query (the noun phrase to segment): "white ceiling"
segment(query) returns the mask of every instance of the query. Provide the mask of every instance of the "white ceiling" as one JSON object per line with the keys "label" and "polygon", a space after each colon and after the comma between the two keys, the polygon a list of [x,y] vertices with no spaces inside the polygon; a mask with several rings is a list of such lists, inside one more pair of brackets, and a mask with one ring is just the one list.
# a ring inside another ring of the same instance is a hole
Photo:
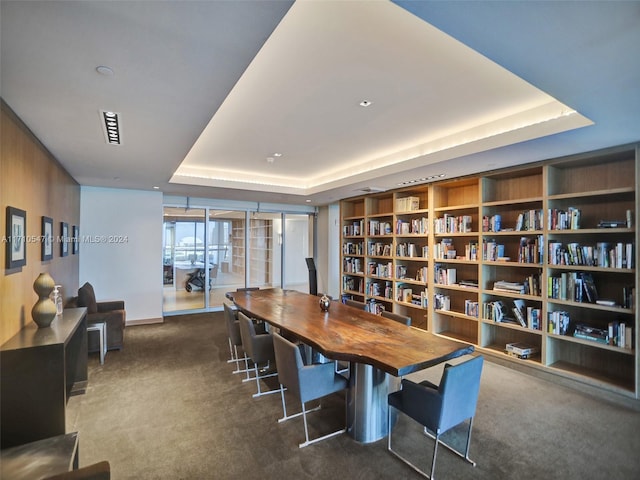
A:
{"label": "white ceiling", "polygon": [[[394,188],[402,181],[442,174],[451,177],[640,140],[640,2],[565,2],[297,1],[123,1],[1,1],[1,96],[80,184],[121,188],[152,189],[155,185],[168,194],[274,202],[323,204],[360,193],[366,188]],[[98,113],[100,109],[118,111],[122,121],[122,146],[106,145]],[[94,68],[109,65],[115,75],[102,77]],[[362,99],[373,103],[361,108]]]}

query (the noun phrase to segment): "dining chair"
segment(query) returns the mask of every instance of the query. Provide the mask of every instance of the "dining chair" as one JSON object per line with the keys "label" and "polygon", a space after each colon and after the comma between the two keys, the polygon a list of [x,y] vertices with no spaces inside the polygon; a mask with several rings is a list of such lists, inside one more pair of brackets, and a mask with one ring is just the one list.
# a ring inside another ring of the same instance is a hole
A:
{"label": "dining chair", "polygon": [[[283,410],[283,417],[277,421],[280,423],[302,415],[303,419],[305,435],[305,441],[299,444],[300,449],[309,445],[345,432],[346,428],[346,404],[345,408],[345,428],[333,432],[313,439],[309,439],[307,419],[307,413],[320,409],[320,405],[307,411],[305,404],[310,401],[317,400],[347,388],[349,382],[343,377],[335,372],[333,363],[325,363],[306,365],[304,364],[298,347],[277,333],[273,333],[273,342],[278,370],[278,379],[281,385],[281,394]],[[284,387],[298,398],[301,403],[301,412],[291,415],[287,415]]]}
{"label": "dining chair", "polygon": [[381,312],[381,316],[385,317],[408,326],[411,326],[411,317],[387,311],[386,310]]}
{"label": "dining chair", "polygon": [[[480,379],[484,360],[482,356],[478,356],[457,365],[446,364],[439,385],[435,385],[427,381],[416,383],[404,378],[401,383],[401,390],[389,394],[388,399],[388,450],[399,459],[427,478],[433,479],[438,445],[441,444],[474,466],[475,462],[469,458],[469,451],[473,421],[475,414],[480,384]],[[392,448],[392,407],[425,427],[423,432],[435,441],[429,474],[420,469]],[[441,435],[468,420],[466,447],[463,453],[441,440]]]}
{"label": "dining chair", "polygon": [[246,353],[242,352],[244,356],[240,357],[238,351],[238,347],[242,348],[242,340],[239,321],[237,316],[239,311],[233,309],[229,304],[223,303],[224,315],[227,328],[230,353],[230,358],[227,363],[236,363],[236,369],[232,372],[233,374],[242,373],[247,373],[246,378],[249,378],[248,369],[241,369],[241,362],[246,361]]}
{"label": "dining chair", "polygon": [[[253,397],[279,392],[279,389],[262,391],[260,380],[270,377],[276,376],[277,372],[270,371],[271,362],[275,360],[273,341],[271,333],[265,333],[257,334],[255,328],[253,321],[242,312],[238,311],[238,317],[243,349],[246,353],[245,364],[245,368],[249,371],[249,359],[253,362],[252,370],[255,376],[243,379],[244,382],[256,379],[257,393],[253,394]],[[265,366],[259,369],[259,365]]]}

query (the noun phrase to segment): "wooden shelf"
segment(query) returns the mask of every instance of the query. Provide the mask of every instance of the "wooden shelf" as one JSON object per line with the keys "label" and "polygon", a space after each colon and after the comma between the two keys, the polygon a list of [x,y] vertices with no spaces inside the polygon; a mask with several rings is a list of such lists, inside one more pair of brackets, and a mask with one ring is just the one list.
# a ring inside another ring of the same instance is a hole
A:
{"label": "wooden shelf", "polygon": [[[619,147],[480,174],[343,200],[341,204],[341,220],[343,228],[357,221],[362,223],[362,236],[342,236],[341,243],[363,241],[368,254],[370,242],[380,242],[391,247],[392,256],[364,255],[362,269],[368,272],[366,262],[383,262],[397,275],[397,268],[402,266],[408,278],[390,278],[358,273],[366,293],[366,282],[392,282],[392,299],[346,290],[341,293],[366,300],[374,298],[398,313],[411,314],[417,325],[439,335],[467,342],[509,361],[534,365],[538,369],[640,399],[640,357],[637,346],[639,323],[637,248],[640,244],[638,224],[640,205],[638,197],[640,150],[638,144]],[[554,265],[547,263],[549,241],[594,246],[599,242],[634,244],[634,264],[632,268],[611,268],[576,265]],[[612,298],[621,303],[623,288],[636,287],[635,303],[630,309],[547,298],[550,277],[556,277],[564,272],[587,272],[592,274],[602,298]],[[605,345],[549,332],[547,318],[557,310],[570,316],[570,327],[580,322],[600,329],[615,321],[622,321],[633,328],[633,348]],[[509,310],[522,301],[529,312],[537,313],[541,329],[524,328],[520,324],[502,323],[465,314],[477,307],[481,316],[484,304],[501,300]],[[565,211],[570,208],[580,210],[580,229],[550,230],[549,218],[552,212]],[[504,348],[508,342],[528,342],[540,347],[540,354],[532,359],[522,360],[505,355]],[[536,283],[542,295],[531,295],[490,289],[497,280]],[[443,268],[456,269],[456,279],[477,282],[478,288],[435,283],[436,272]],[[428,292],[427,308],[397,299],[400,288],[412,288],[413,292]],[[486,260],[482,249],[491,239],[510,260]],[[596,228],[601,220],[626,220],[626,211],[632,212],[632,225],[627,228]],[[399,233],[398,221],[419,220],[425,233]],[[392,234],[368,235],[369,220],[390,223]],[[419,253],[427,250],[428,256],[412,257],[397,255],[411,243]],[[435,295],[450,303],[450,310],[435,309]],[[435,258],[451,250],[456,250],[455,258]],[[407,205],[417,206],[418,210],[407,210]],[[343,254],[342,259],[354,256]]]}

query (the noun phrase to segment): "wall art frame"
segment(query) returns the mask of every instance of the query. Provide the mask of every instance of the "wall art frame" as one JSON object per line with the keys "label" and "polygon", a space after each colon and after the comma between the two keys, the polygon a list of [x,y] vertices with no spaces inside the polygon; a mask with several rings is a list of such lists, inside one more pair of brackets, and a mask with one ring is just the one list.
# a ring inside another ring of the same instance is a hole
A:
{"label": "wall art frame", "polygon": [[72,244],[72,253],[73,255],[78,254],[79,250],[79,227],[73,224],[72,229],[72,240],[71,238]]}
{"label": "wall art frame", "polygon": [[53,259],[53,219],[49,217],[42,216],[41,223],[41,261],[47,261]]}
{"label": "wall art frame", "polygon": [[27,224],[26,217],[26,211],[13,207],[7,205],[6,212],[6,268],[11,269],[21,267],[26,265],[26,228]]}
{"label": "wall art frame", "polygon": [[60,243],[60,257],[66,257],[69,253],[69,226],[67,222],[60,222],[60,236],[61,234]]}

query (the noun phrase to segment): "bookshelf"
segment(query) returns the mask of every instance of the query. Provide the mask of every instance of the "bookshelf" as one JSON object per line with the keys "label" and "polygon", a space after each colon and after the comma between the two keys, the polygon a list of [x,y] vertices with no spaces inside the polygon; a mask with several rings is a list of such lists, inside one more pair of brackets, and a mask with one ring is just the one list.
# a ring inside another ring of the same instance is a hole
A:
{"label": "bookshelf", "polygon": [[[373,302],[380,308],[411,316],[413,326],[476,345],[477,350],[511,362],[636,399],[640,398],[640,357],[638,353],[638,297],[635,293],[639,280],[637,261],[639,199],[637,193],[640,153],[634,144],[456,179],[342,200],[342,295],[369,303]],[[536,349],[526,360],[507,354],[506,343],[525,343]],[[598,296],[587,299],[587,286]],[[606,332],[612,339],[604,340],[596,334]]]}

